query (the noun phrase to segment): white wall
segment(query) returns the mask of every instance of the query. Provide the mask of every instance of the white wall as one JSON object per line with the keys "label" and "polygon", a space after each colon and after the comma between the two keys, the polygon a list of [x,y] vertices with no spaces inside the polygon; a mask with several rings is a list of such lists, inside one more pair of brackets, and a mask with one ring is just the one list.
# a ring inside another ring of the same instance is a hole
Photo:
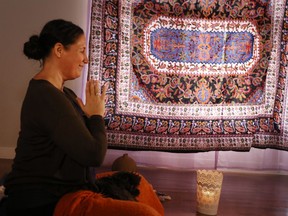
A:
{"label": "white wall", "polygon": [[[38,34],[46,22],[52,19],[60,18],[69,20],[80,26],[86,31],[87,29],[87,20],[89,8],[89,0],[0,0],[0,45],[1,49],[0,68],[1,77],[0,82],[1,89],[0,94],[0,158],[13,158],[19,129],[19,123],[21,105],[27,88],[28,82],[39,69],[39,63],[35,61],[27,59],[22,53],[23,44],[27,41],[32,34]],[[70,81],[66,84],[71,88],[81,97],[82,77],[74,81]]]}

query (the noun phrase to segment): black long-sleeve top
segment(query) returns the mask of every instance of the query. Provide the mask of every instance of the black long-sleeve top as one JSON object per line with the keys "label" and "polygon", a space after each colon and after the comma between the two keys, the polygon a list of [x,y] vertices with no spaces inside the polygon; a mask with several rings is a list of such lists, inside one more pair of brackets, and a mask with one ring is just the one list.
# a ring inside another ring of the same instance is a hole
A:
{"label": "black long-sleeve top", "polygon": [[76,102],[76,95],[72,90],[65,88],[61,91],[45,80],[37,80],[31,79],[22,107],[21,114],[21,126],[17,144],[16,153],[11,172],[8,176],[4,184],[6,194],[15,194],[15,197],[19,191],[24,191],[29,193],[29,190],[45,191],[60,198],[65,193],[85,187],[89,181],[89,167],[97,167],[103,162],[107,148],[107,143],[104,120],[101,116],[94,115],[89,118],[86,117]]}

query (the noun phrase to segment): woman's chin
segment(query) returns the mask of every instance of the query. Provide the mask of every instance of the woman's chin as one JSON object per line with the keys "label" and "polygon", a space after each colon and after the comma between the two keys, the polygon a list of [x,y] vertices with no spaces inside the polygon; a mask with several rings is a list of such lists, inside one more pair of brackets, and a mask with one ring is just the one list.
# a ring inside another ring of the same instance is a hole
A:
{"label": "woman's chin", "polygon": [[80,77],[82,73],[82,69],[76,72],[75,73],[73,77],[75,78],[73,79],[76,79]]}

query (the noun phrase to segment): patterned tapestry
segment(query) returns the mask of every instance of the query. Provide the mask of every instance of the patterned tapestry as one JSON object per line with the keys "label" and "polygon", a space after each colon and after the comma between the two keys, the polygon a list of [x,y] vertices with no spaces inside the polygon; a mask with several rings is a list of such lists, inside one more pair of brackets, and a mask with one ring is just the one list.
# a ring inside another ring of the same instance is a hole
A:
{"label": "patterned tapestry", "polygon": [[107,114],[105,118],[110,148],[138,150],[147,150],[177,152],[185,152],[223,150],[248,151],[251,147],[288,150],[288,123],[286,103],[287,93],[287,82],[286,77],[288,46],[288,6],[285,0],[154,0],[150,1],[140,0],[93,0],[91,12],[89,79],[99,79],[104,83],[109,82],[106,105]]}

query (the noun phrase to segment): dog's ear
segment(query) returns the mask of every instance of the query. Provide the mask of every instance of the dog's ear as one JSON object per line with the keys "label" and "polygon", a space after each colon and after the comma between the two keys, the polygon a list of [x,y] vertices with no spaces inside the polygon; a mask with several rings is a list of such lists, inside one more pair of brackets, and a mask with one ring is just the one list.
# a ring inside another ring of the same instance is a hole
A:
{"label": "dog's ear", "polygon": [[108,197],[115,199],[137,201],[136,197],[140,194],[140,192],[138,188],[141,178],[139,175],[129,172],[117,172],[110,176],[102,177],[104,178],[97,179],[95,183],[99,189],[99,192],[105,196]]}
{"label": "dog's ear", "polygon": [[114,177],[120,180],[120,181],[127,182],[132,185],[134,186],[138,186],[140,183],[141,177],[137,174],[132,172],[128,172],[123,171],[119,172],[118,172],[112,175],[112,177]]}

